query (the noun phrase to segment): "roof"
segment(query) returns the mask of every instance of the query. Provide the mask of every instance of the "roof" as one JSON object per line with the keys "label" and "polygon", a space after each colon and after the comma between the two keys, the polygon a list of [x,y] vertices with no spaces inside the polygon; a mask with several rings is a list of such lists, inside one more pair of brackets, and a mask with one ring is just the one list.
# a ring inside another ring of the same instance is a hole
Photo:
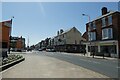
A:
{"label": "roof", "polygon": [[57,38],[59,36],[67,33],[73,29],[76,29],[77,31],[76,27],[71,27],[73,28],[70,28],[64,31],[63,33],[56,36],[53,36],[51,39]]}
{"label": "roof", "polygon": [[87,32],[84,32],[82,36],[82,37],[86,39],[87,37]]}
{"label": "roof", "polygon": [[64,34],[68,32],[72,29],[74,29],[72,28],[74,27],[70,28],[66,30],[61,34],[60,35]]}
{"label": "roof", "polygon": [[[106,16],[110,15],[114,13],[120,13],[119,11],[112,11],[108,12],[108,13],[98,17],[97,18],[90,21],[91,22],[95,21],[96,20],[100,19]],[[89,23],[88,21],[87,25]]]}
{"label": "roof", "polygon": [[[12,25],[12,20],[5,20],[7,21],[0,22],[1,23],[6,26],[9,27],[13,26]],[[2,27],[3,27],[3,26],[2,25]]]}
{"label": "roof", "polygon": [[74,28],[77,29],[74,27],[73,27],[71,28],[70,28],[64,31],[63,33],[56,36],[55,37],[65,34],[72,30]]}

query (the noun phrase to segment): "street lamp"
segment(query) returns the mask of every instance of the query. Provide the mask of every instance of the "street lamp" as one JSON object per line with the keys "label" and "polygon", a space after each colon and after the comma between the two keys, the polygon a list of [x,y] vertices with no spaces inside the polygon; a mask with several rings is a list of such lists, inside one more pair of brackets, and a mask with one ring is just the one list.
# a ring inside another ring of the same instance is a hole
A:
{"label": "street lamp", "polygon": [[87,16],[88,18],[89,23],[90,21],[90,16],[86,14],[82,14],[83,16]]}
{"label": "street lamp", "polygon": [[[90,24],[90,16],[86,14],[82,14],[82,16],[84,16],[88,17],[88,22],[89,20],[88,24],[89,22]],[[89,36],[90,35],[90,40],[89,38],[90,42],[90,55],[91,53],[91,34],[88,35]],[[93,53],[93,57],[94,59],[94,55]],[[88,29],[90,30],[90,28]],[[90,27],[90,26],[89,25],[89,27]],[[90,32],[91,31],[89,31],[89,32]]]}
{"label": "street lamp", "polygon": [[11,37],[12,30],[12,27],[14,15],[13,17],[12,15],[11,20],[11,24],[10,33],[9,40],[9,44],[8,53],[10,54],[11,42],[12,35]]}

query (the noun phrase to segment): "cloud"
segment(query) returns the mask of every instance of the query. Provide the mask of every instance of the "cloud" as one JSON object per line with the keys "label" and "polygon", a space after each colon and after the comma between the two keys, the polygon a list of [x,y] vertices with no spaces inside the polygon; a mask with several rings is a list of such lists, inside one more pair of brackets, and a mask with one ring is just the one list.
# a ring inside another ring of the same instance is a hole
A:
{"label": "cloud", "polygon": [[41,2],[39,2],[38,5],[40,9],[40,11],[43,17],[46,17],[46,14],[43,6]]}

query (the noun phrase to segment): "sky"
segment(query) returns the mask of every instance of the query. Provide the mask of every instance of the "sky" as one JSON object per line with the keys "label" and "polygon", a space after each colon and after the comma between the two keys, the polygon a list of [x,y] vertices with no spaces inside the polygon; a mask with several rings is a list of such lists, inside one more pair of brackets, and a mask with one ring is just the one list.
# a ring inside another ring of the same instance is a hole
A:
{"label": "sky", "polygon": [[109,12],[109,10],[114,11],[118,11],[118,2],[2,2],[2,19],[0,19],[0,23],[2,21],[11,19],[12,16],[14,16],[12,27],[12,36],[22,36],[26,38],[26,45],[29,37],[29,45],[34,45],[41,41],[42,40],[46,39],[48,37],[52,37],[57,35],[57,31],[61,29],[65,30],[64,31],[70,28],[75,27],[83,34],[86,30],[86,24],[88,21],[88,17],[86,16],[82,16],[83,13],[89,15],[91,19],[92,20],[93,20],[98,17],[101,16],[101,8],[103,7],[107,7]]}

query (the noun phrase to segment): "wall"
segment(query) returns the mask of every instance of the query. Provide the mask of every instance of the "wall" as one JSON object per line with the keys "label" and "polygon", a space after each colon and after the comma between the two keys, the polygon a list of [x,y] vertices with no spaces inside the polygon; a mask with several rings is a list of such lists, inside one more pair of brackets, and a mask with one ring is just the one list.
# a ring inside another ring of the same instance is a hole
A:
{"label": "wall", "polygon": [[[5,26],[4,23],[2,23],[2,27],[0,26],[1,27],[0,30],[2,30],[2,32],[0,31],[0,35],[2,33],[2,35],[0,36],[0,43],[5,42],[7,43],[7,48],[9,47],[9,35],[10,35],[10,27]],[[1,22],[0,25],[1,25]],[[1,28],[3,28],[1,29]]]}
{"label": "wall", "polygon": [[80,41],[84,38],[81,37],[81,33],[75,28],[71,29],[66,35],[66,44],[75,44],[75,40],[76,40],[76,44],[80,44]]}

